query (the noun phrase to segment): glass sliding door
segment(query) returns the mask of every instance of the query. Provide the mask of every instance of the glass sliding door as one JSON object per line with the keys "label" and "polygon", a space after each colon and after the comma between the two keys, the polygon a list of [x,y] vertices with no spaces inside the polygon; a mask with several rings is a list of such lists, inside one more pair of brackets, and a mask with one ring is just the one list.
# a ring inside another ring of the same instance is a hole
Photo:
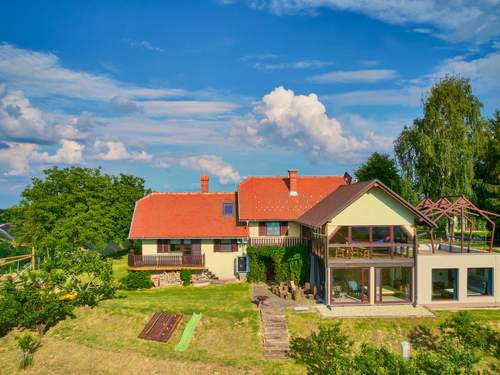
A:
{"label": "glass sliding door", "polygon": [[458,300],[458,269],[432,269],[432,300]]}
{"label": "glass sliding door", "polygon": [[411,302],[412,298],[412,267],[389,267],[387,268],[376,268],[375,273],[376,283],[375,296],[376,303],[402,303]]}
{"label": "glass sliding door", "polygon": [[331,302],[335,304],[369,303],[369,290],[370,268],[331,268]]}
{"label": "glass sliding door", "polygon": [[493,296],[493,268],[469,268],[467,271],[467,296]]}

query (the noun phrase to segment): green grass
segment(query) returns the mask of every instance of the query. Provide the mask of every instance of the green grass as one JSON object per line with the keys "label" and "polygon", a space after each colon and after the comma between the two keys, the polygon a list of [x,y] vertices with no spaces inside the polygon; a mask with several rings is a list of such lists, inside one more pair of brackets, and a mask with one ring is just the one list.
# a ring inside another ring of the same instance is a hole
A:
{"label": "green grass", "polygon": [[128,269],[128,254],[126,254],[119,257],[112,259],[113,277],[116,281],[118,281],[127,275]]}

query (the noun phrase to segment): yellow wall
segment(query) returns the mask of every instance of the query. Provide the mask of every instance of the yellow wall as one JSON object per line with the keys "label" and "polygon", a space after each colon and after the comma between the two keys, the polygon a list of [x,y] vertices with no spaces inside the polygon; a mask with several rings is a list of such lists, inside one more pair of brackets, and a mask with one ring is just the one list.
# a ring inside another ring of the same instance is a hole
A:
{"label": "yellow wall", "polygon": [[[220,279],[230,279],[236,277],[236,261],[237,257],[244,254],[247,246],[239,244],[237,252],[214,252],[213,239],[203,239],[201,242],[201,250],[202,254],[205,254],[205,267]],[[142,255],[157,255],[157,239],[148,239],[142,241]],[[161,256],[168,256],[174,253],[162,253]]]}
{"label": "yellow wall", "polygon": [[[301,229],[300,224],[297,223],[289,220],[288,225],[288,237],[301,237]],[[251,221],[248,226],[249,230],[249,236],[252,237],[259,237],[259,222],[255,221]],[[276,236],[271,236],[274,237],[278,237]]]}
{"label": "yellow wall", "polygon": [[[435,254],[423,254],[419,253],[417,256],[417,304],[440,304],[475,303],[500,304],[500,254],[490,254],[486,253],[482,254],[474,253],[467,254],[453,253],[444,253],[439,251]],[[458,300],[439,300],[432,301],[432,269],[438,269],[441,268],[458,268]],[[493,268],[493,296],[467,296],[467,268]]]}
{"label": "yellow wall", "polygon": [[414,219],[413,213],[404,207],[382,191],[378,189],[372,189],[363,195],[342,211],[328,223],[327,234],[332,233],[338,225],[344,225],[359,226],[380,225],[401,225],[406,227],[411,232],[413,227]]}

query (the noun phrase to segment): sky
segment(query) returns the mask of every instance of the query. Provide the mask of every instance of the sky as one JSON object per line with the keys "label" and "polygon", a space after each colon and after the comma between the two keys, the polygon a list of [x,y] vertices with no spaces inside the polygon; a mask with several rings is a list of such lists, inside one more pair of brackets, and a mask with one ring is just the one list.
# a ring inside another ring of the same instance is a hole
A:
{"label": "sky", "polygon": [[100,1],[4,1],[0,15],[0,207],[8,207],[19,201],[22,190],[51,166],[101,167],[104,173],[126,173],[142,177],[153,191],[198,191],[200,174],[209,174],[211,191],[233,191],[244,176],[286,175],[289,168],[299,169],[299,175],[339,175],[353,171],[374,151],[393,154],[393,142],[403,128],[422,115],[422,101],[431,86],[448,73],[470,78],[474,92],[484,105],[483,115],[489,117],[500,105],[500,0],[385,0],[312,0]]}

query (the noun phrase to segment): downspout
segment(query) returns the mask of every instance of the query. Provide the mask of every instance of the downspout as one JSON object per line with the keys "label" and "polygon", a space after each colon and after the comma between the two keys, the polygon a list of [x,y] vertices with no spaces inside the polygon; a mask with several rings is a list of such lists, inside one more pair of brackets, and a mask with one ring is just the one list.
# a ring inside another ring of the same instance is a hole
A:
{"label": "downspout", "polygon": [[414,258],[414,272],[413,270],[414,278],[414,301],[413,305],[415,308],[418,303],[417,301],[418,291],[418,273],[417,264],[418,248],[418,244],[416,226],[416,219],[414,222],[413,234]]}

